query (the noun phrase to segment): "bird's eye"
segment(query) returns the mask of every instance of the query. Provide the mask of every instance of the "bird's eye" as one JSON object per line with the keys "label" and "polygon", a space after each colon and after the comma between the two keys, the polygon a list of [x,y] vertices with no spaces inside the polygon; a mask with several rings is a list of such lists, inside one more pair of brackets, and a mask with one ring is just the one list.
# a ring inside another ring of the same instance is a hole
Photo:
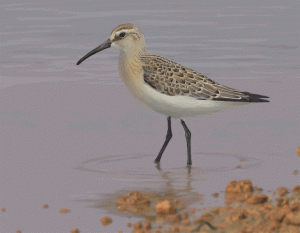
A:
{"label": "bird's eye", "polygon": [[122,38],[125,37],[125,32],[123,32],[119,34],[120,35],[118,36]]}

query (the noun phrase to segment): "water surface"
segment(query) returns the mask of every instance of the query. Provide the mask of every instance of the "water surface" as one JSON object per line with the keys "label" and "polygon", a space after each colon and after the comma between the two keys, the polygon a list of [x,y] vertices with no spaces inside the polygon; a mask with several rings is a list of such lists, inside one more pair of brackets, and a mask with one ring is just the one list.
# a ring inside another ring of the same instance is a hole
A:
{"label": "water surface", "polygon": [[[1,180],[1,208],[5,207],[7,211],[1,214],[1,232],[14,232],[20,229],[24,232],[69,232],[74,226],[84,232],[131,232],[126,223],[136,221],[139,217],[114,210],[114,199],[130,190],[153,192],[177,197],[190,206],[210,206],[223,204],[223,195],[216,199],[210,195],[224,190],[227,183],[233,180],[251,179],[253,184],[268,190],[273,190],[280,186],[291,188],[299,184],[299,176],[293,175],[293,170],[299,170],[299,159],[294,151],[300,146],[299,73],[299,3],[295,1],[213,1],[197,3],[180,1],[164,2],[131,1],[127,3],[92,1],[2,1],[1,12]],[[137,25],[144,33],[148,50],[196,70],[222,84],[241,90],[270,96],[270,103],[255,104],[221,113],[217,115],[186,119],[186,122],[192,133],[193,166],[191,170],[186,168],[186,148],[184,132],[180,123],[172,120],[173,137],[162,159],[159,170],[153,162],[164,140],[167,128],[167,122],[164,116],[146,110],[133,98],[120,79],[117,70],[118,52],[112,49],[106,50],[90,58],[79,66],[74,65],[81,57],[107,39],[115,26],[128,22]],[[113,223],[104,229],[99,220],[106,215],[113,217]],[[62,208],[70,208],[71,212],[63,215],[57,211]],[[49,204],[49,209],[42,209],[43,204]]]}

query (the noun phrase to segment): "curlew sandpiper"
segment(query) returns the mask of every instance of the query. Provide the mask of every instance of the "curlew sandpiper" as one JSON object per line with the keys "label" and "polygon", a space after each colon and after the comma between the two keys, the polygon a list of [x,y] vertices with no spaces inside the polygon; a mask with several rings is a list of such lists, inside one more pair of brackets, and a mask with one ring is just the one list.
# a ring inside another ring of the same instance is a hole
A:
{"label": "curlew sandpiper", "polygon": [[188,117],[194,117],[202,115],[212,115],[222,111],[256,102],[270,102],[264,99],[269,97],[261,95],[243,92],[224,86],[193,70],[155,54],[150,53],[146,50],[144,36],[139,28],[131,24],[124,24],[116,27],[112,32],[108,40],[88,53],[77,62],[78,65],[91,56],[105,49],[112,47],[120,51],[118,70],[122,80],[126,86],[137,100],[146,108],[164,115],[167,117],[168,127],[166,138],[164,143],[160,151],[155,160],[156,164],[160,162],[163,153],[172,137],[171,122],[171,118],[179,119],[184,129],[187,143],[187,164],[189,167],[192,163],[191,156],[191,133],[185,123],[184,119]]}

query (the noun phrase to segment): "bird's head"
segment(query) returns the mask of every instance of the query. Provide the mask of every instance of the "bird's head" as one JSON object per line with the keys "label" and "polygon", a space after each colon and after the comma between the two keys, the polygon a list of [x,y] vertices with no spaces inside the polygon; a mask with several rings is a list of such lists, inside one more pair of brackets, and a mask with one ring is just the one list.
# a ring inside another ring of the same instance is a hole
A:
{"label": "bird's head", "polygon": [[108,40],[107,40],[103,43],[88,53],[77,62],[77,66],[89,57],[105,49],[110,48],[110,47],[115,48],[126,53],[128,52],[132,52],[134,53],[145,50],[145,42],[144,37],[142,33],[139,28],[138,28],[132,24],[122,24],[113,29],[113,30]]}

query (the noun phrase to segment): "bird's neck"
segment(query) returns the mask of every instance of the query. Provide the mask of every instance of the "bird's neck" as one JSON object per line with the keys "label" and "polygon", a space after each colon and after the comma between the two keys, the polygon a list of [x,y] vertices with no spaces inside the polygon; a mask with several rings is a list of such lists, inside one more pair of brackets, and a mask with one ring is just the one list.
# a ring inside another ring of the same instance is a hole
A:
{"label": "bird's neck", "polygon": [[143,54],[147,53],[145,47],[141,47],[137,46],[138,47],[131,48],[125,49],[127,50],[122,50],[120,51],[119,62],[119,69],[121,68],[126,74],[131,75],[128,73],[136,73],[136,72],[140,73],[142,69],[142,63],[140,58]]}
{"label": "bird's neck", "polygon": [[119,73],[122,80],[126,86],[137,99],[139,99],[138,95],[139,96],[141,95],[140,91],[140,87],[144,84],[143,77],[143,73],[142,62],[140,58],[140,56],[146,52],[145,48],[144,50],[124,51],[120,51],[119,62]]}

